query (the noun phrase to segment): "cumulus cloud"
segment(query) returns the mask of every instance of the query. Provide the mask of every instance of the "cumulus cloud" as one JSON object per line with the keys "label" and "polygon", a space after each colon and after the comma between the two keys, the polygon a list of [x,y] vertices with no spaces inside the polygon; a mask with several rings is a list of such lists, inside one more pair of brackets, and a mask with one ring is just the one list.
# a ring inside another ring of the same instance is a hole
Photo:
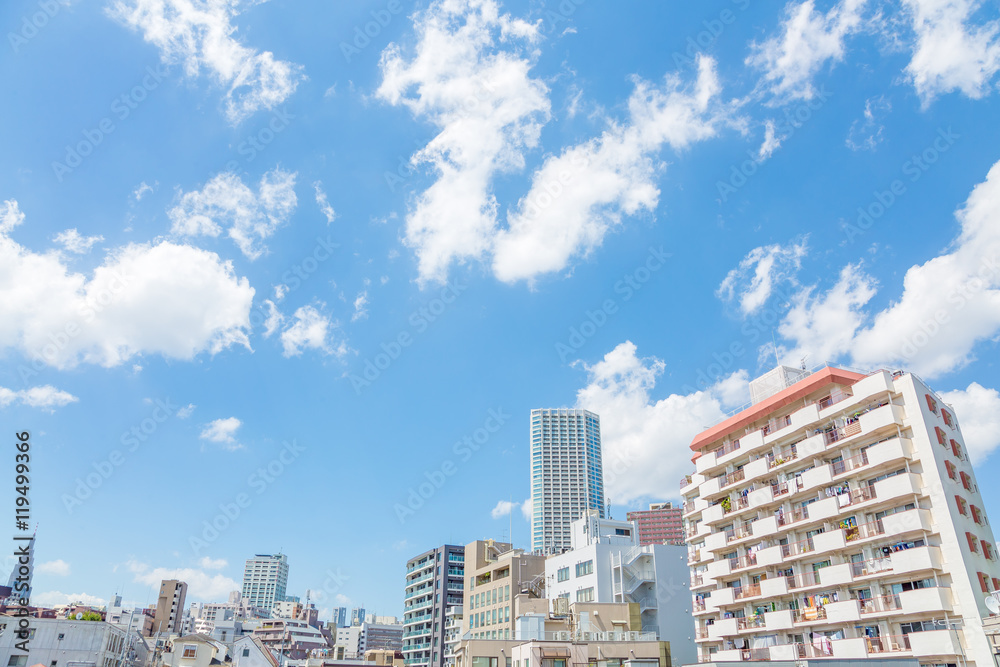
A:
{"label": "cumulus cloud", "polygon": [[151,567],[149,564],[130,559],[126,564],[128,571],[132,573],[134,582],[145,584],[152,589],[158,590],[162,580],[175,579],[186,582],[189,587],[189,598],[202,601],[216,601],[227,598],[228,594],[232,591],[240,589],[240,585],[231,578],[218,574],[207,574],[204,569],[188,568],[177,568]]}
{"label": "cumulus cloud", "polygon": [[188,76],[195,77],[206,70],[219,86],[226,88],[224,107],[225,117],[234,125],[261,109],[273,109],[290,97],[303,77],[302,66],[276,59],[270,51],[259,51],[245,46],[232,37],[238,28],[232,22],[243,7],[257,3],[250,0],[115,0],[107,10],[112,18],[128,28],[141,32],[145,40],[159,49],[162,62],[169,64],[181,64]]}
{"label": "cumulus cloud", "polygon": [[180,419],[186,419],[190,417],[193,413],[196,408],[196,404],[191,403],[181,408],[177,412],[177,417]]}
{"label": "cumulus cloud", "polygon": [[982,464],[1000,445],[1000,392],[996,389],[987,388],[973,381],[966,389],[940,393],[944,401],[952,406],[958,418],[969,456],[975,465]]}
{"label": "cumulus cloud", "polygon": [[236,441],[236,433],[243,423],[238,418],[230,417],[217,419],[206,425],[199,436],[200,439],[221,445],[227,450],[232,451],[242,449],[243,445]]}
{"label": "cumulus cloud", "polygon": [[68,576],[70,573],[70,565],[61,559],[57,559],[57,560],[41,563],[35,566],[36,573],[58,576]]}
{"label": "cumulus cloud", "polygon": [[958,90],[970,98],[978,99],[990,92],[992,79],[1000,68],[1000,22],[993,20],[974,26],[973,16],[983,5],[977,0],[903,0],[903,4],[911,19],[916,36],[911,60],[906,68],[906,73],[925,106],[939,95]]}
{"label": "cumulus cloud", "polygon": [[19,208],[19,203],[15,200],[5,200],[0,208],[0,236],[8,235],[13,229],[23,223],[25,215]]}
{"label": "cumulus cloud", "polygon": [[599,137],[566,149],[559,155],[548,158],[533,175],[530,189],[508,216],[508,229],[497,232],[492,269],[499,279],[508,282],[532,279],[541,274],[562,270],[574,255],[585,255],[600,244],[608,230],[620,223],[622,216],[656,209],[660,192],[655,183],[659,167],[654,157],[665,145],[680,151],[695,142],[714,136],[725,114],[722,105],[715,103],[720,87],[714,61],[700,56],[696,81],[688,86],[677,76],[668,76],[661,88],[638,78],[634,78],[635,89],[629,101],[629,121],[623,125],[614,124]]}
{"label": "cumulus cloud", "polygon": [[418,196],[406,219],[405,242],[417,251],[420,282],[444,282],[451,263],[481,257],[488,250],[496,222],[497,203],[492,191],[492,179],[498,174],[524,168],[524,151],[537,145],[541,127],[551,114],[547,85],[529,75],[535,59],[533,47],[541,37],[537,26],[501,13],[496,0],[437,1],[415,16],[416,47],[408,59],[396,43],[384,50],[380,63],[383,79],[376,96],[390,104],[406,106],[415,117],[437,126],[439,133],[410,159],[414,166],[429,165],[436,175],[436,181]]}
{"label": "cumulus cloud", "polygon": [[106,606],[107,600],[98,596],[85,593],[66,594],[59,591],[45,591],[47,592],[32,593],[32,602],[40,606],[52,607],[58,605],[72,605],[77,603],[87,606]]}
{"label": "cumulus cloud", "polygon": [[665,362],[655,358],[639,358],[634,343],[627,341],[617,346],[595,365],[587,366],[588,384],[577,392],[576,406],[601,415],[602,447],[606,492],[615,503],[633,503],[644,498],[662,498],[665,493],[676,496],[675,480],[691,471],[691,453],[689,446],[694,436],[723,417],[723,401],[739,401],[734,385],[747,377],[742,373],[706,390],[687,394],[672,394],[658,400],[653,397],[657,379],[665,369]]}
{"label": "cumulus cloud", "polygon": [[87,254],[95,244],[104,241],[104,236],[82,236],[75,227],[57,234],[54,238],[55,243],[63,246],[66,251],[76,254]]}
{"label": "cumulus cloud", "polygon": [[775,286],[783,281],[794,281],[795,275],[801,267],[801,260],[808,253],[807,241],[803,238],[797,242],[793,242],[786,245],[776,244],[758,247],[750,251],[738,265],[729,272],[717,290],[716,295],[727,302],[737,301],[743,315],[751,315],[765,305],[770,298]]}
{"label": "cumulus cloud", "polygon": [[498,519],[510,515],[519,505],[510,501],[501,500],[497,504],[491,511],[491,517],[494,519]]}
{"label": "cumulus cloud", "polygon": [[817,363],[849,357],[854,365],[865,368],[888,366],[903,367],[930,379],[962,367],[973,360],[976,343],[995,338],[1000,331],[1000,227],[995,223],[1000,217],[1000,161],[992,166],[985,181],[977,185],[956,215],[961,230],[947,251],[906,271],[901,295],[880,311],[870,312],[866,307],[877,291],[877,282],[858,265],[844,267],[835,285],[826,293],[811,285],[793,297],[793,306],[779,326],[779,333],[794,345],[784,353],[792,362],[806,355]]}
{"label": "cumulus cloud", "polygon": [[179,203],[168,212],[172,224],[171,233],[184,236],[206,235],[217,238],[224,230],[247,258],[257,259],[266,251],[266,247],[259,243],[273,235],[278,228],[288,222],[297,205],[297,198],[294,190],[296,174],[276,168],[263,175],[256,194],[237,175],[227,172],[219,174],[207,183],[202,190],[183,193],[179,198]]}
{"label": "cumulus cloud", "polygon": [[817,11],[813,0],[798,3],[790,2],[785,8],[785,15],[777,35],[771,36],[763,42],[751,44],[752,54],[745,59],[747,64],[763,71],[762,85],[779,100],[811,99],[815,93],[813,79],[827,62],[835,63],[843,59],[845,38],[859,29],[866,0],[841,0],[825,14]]}
{"label": "cumulus cloud", "polygon": [[16,402],[26,406],[44,409],[52,411],[57,407],[61,407],[78,401],[79,399],[66,391],[60,390],[50,385],[32,387],[25,390],[13,390],[0,386],[0,409]]}
{"label": "cumulus cloud", "polygon": [[216,570],[225,568],[229,563],[224,559],[213,559],[207,556],[200,558],[199,565],[203,570]]}
{"label": "cumulus cloud", "polygon": [[165,240],[154,244],[131,244],[111,250],[102,264],[87,275],[70,271],[59,252],[34,253],[0,232],[0,348],[16,348],[32,360],[63,369],[83,363],[117,366],[143,354],[159,354],[168,358],[188,360],[203,352],[217,353],[234,345],[249,347],[249,314],[254,292],[245,278],[236,278],[231,262],[223,262],[215,253]]}
{"label": "cumulus cloud", "polygon": [[280,335],[284,356],[289,357],[297,356],[307,349],[314,349],[327,352],[330,350],[328,340],[332,326],[331,320],[325,316],[316,308],[312,306],[302,306],[294,313],[291,324]]}

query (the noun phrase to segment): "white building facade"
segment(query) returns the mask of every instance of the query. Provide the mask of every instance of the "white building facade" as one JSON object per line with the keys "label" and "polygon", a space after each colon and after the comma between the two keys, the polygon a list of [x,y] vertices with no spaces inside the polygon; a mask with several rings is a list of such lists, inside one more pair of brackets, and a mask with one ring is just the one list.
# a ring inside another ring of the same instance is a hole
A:
{"label": "white building facade", "polygon": [[696,437],[692,444],[696,472],[681,481],[691,574],[696,638],[700,661],[917,658],[922,665],[992,666],[993,657],[982,627],[986,595],[1000,586],[1000,570],[994,541],[955,412],[915,375],[883,371],[867,374],[826,367],[782,388]]}
{"label": "white building facade", "polygon": [[465,573],[465,546],[443,545],[410,559],[407,563],[404,587],[404,628],[402,649],[407,666],[420,665],[428,667],[443,667],[445,663],[446,612],[449,607],[462,605]]}
{"label": "white building facade", "polygon": [[146,641],[134,630],[130,633],[115,625],[99,621],[87,621],[29,618],[28,655],[22,652],[14,645],[22,640],[15,633],[18,623],[18,617],[0,616],[0,665],[32,665],[41,664],[48,667],[140,667],[146,663],[148,648]]}
{"label": "white building facade", "polygon": [[571,550],[547,558],[545,562],[546,597],[552,600],[563,599],[565,603],[554,602],[552,611],[567,608],[569,603],[638,603],[643,633],[655,633],[661,640],[670,642],[673,661],[677,666],[698,661],[688,619],[691,609],[687,588],[688,571],[684,547],[664,545],[639,545],[638,523],[600,518],[596,510],[589,510],[571,526]]}
{"label": "white building facade", "polygon": [[597,510],[600,517],[604,516],[604,496],[600,422],[599,416],[586,410],[576,409],[537,409],[531,411],[531,488],[532,510],[531,536],[532,550],[537,553],[555,554],[571,547],[570,525],[589,509]]}
{"label": "white building facade", "polygon": [[288,576],[288,563],[287,556],[279,553],[275,555],[263,554],[258,554],[246,561],[242,591],[242,599],[249,605],[270,611],[276,602],[285,600]]}

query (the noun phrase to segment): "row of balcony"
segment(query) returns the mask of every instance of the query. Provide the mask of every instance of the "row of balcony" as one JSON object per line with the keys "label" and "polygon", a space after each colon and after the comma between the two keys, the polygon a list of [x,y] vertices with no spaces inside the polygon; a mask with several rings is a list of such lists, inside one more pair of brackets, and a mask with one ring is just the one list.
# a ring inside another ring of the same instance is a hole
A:
{"label": "row of balcony", "polygon": [[934,657],[963,655],[961,643],[955,631],[943,629],[877,637],[862,637],[833,640],[827,639],[817,639],[810,643],[797,643],[750,649],[730,649],[702,654],[698,662],[762,662],[791,661],[812,658],[834,658],[849,660],[879,659],[889,657]]}
{"label": "row of balcony", "polygon": [[896,615],[908,617],[917,614],[954,613],[954,604],[951,589],[946,587],[933,587],[902,592],[898,594],[865,599],[849,599],[816,606],[784,609],[751,616],[723,618],[704,626],[706,633],[699,641],[716,641],[737,636],[748,631],[763,630],[769,632],[787,630],[804,625],[838,625],[856,623],[870,619],[873,614],[890,618]]}

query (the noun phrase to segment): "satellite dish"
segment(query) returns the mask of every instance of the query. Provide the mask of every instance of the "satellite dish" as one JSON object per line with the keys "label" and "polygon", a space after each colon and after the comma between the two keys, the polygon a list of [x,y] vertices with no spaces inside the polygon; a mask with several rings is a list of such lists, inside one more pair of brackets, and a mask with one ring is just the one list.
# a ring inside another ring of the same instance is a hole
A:
{"label": "satellite dish", "polygon": [[75,614],[75,619],[78,620],[82,620],[83,616],[83,613],[81,612],[77,612],[76,616]]}
{"label": "satellite dish", "polygon": [[997,593],[995,592],[987,597],[985,601],[987,607],[990,612],[994,614],[1000,614],[1000,598],[998,598]]}

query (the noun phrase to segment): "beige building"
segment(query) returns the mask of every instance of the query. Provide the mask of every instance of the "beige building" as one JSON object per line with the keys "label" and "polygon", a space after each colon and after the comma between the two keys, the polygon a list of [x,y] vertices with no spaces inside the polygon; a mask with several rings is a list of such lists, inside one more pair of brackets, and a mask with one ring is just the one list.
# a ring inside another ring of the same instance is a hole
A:
{"label": "beige building", "polygon": [[176,580],[162,580],[152,627],[152,634],[180,634],[187,589],[187,583]]}
{"label": "beige building", "polygon": [[173,639],[169,644],[169,649],[162,657],[162,664],[166,667],[208,667],[214,660],[221,662],[228,656],[224,645],[203,634],[194,634]]}
{"label": "beige building", "polygon": [[474,639],[513,639],[515,622],[514,598],[523,593],[529,597],[539,598],[544,596],[544,556],[511,549],[511,545],[490,540],[469,543],[465,548],[465,566],[464,615],[462,621],[462,636],[469,632]]}
{"label": "beige building", "polygon": [[995,659],[983,629],[987,595],[1000,587],[1000,568],[995,542],[955,411],[912,373],[882,371],[866,374],[830,367],[811,373],[782,367],[751,383],[754,404],[695,437],[693,443],[695,472],[681,480],[699,661],[785,661],[809,658],[864,659],[915,658],[923,665],[992,666]]}

